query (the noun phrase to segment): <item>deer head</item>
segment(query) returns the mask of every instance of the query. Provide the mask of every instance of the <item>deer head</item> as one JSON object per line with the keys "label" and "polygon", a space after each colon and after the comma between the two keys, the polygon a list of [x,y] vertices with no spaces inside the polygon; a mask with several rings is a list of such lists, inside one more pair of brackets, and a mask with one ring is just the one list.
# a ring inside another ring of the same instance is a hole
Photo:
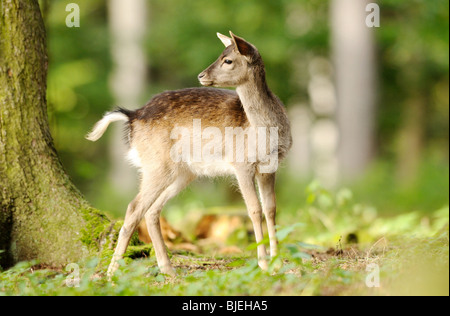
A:
{"label": "deer head", "polygon": [[256,47],[242,38],[235,35],[230,31],[231,38],[221,34],[217,33],[218,38],[222,41],[226,48],[216,61],[205,70],[198,76],[200,83],[205,86],[228,87],[236,87],[243,84],[249,80],[250,75],[255,72],[251,69],[257,65],[261,65],[262,61],[261,57]]}

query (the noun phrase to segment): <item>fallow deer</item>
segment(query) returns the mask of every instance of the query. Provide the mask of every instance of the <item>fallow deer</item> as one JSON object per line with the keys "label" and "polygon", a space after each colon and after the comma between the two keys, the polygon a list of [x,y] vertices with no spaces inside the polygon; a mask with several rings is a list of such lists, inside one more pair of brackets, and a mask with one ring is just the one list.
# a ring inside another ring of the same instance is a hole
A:
{"label": "fallow deer", "polygon": [[[230,31],[231,37],[216,33],[226,48],[218,59],[197,77],[203,86],[226,87],[235,87],[236,91],[213,88],[190,88],[181,90],[164,92],[155,96],[143,107],[135,111],[120,109],[106,114],[85,138],[94,142],[101,137],[111,122],[124,121],[128,123],[129,159],[140,169],[141,175],[140,191],[132,202],[128,205],[123,226],[120,231],[114,254],[107,273],[110,277],[118,267],[118,261],[124,254],[133,233],[140,221],[144,216],[154,247],[158,265],[163,274],[174,275],[175,271],[170,262],[160,230],[160,213],[165,203],[176,195],[195,179],[200,176],[235,175],[254,228],[257,245],[258,264],[263,270],[268,268],[266,249],[263,243],[262,212],[264,212],[268,228],[271,258],[277,255],[277,241],[275,223],[276,208],[275,195],[275,171],[282,159],[287,155],[292,143],[289,120],[282,102],[272,93],[267,84],[264,63],[256,47]],[[190,133],[186,139],[190,142],[177,147],[178,135],[174,136],[174,131],[178,128]],[[226,135],[231,130],[231,146],[229,138],[220,136],[213,145],[204,142],[217,134]],[[257,134],[258,154],[262,149],[263,155],[256,154],[250,147],[256,143],[249,139]],[[276,158],[276,168],[267,168],[268,160],[266,154]],[[238,138],[247,136],[247,147],[238,145]],[[199,128],[192,123],[201,122],[202,134],[196,135],[194,129]],[[208,156],[211,150],[216,150],[212,159],[202,159],[201,153]],[[174,155],[185,149],[182,159],[174,159]],[[261,204],[255,186],[255,178],[258,184]],[[275,135],[266,133],[269,129],[275,131]],[[196,144],[201,155],[195,153]],[[236,144],[232,141],[236,136]]]}

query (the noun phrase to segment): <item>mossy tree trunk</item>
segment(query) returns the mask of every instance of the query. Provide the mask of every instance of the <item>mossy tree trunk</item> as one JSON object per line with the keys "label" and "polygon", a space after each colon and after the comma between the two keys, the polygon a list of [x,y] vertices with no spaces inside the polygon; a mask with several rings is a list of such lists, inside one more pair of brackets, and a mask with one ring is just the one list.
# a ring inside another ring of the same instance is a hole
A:
{"label": "mossy tree trunk", "polygon": [[46,92],[47,61],[45,30],[38,2],[37,0],[1,0],[0,5],[0,240],[0,266],[5,267],[23,260],[37,259],[41,264],[59,266],[80,260],[99,248],[100,238],[110,223],[106,216],[91,208],[69,179],[60,162],[50,134],[47,115]]}

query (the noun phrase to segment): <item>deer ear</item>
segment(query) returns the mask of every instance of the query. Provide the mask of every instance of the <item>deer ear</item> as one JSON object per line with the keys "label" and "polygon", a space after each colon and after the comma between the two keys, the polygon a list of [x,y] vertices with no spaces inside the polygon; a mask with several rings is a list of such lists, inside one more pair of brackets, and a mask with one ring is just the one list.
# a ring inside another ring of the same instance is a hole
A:
{"label": "deer ear", "polygon": [[229,46],[233,45],[233,43],[232,39],[220,33],[217,33],[217,36],[222,42],[225,46],[225,47],[229,47]]}
{"label": "deer ear", "polygon": [[254,46],[242,38],[235,35],[230,31],[230,35],[232,36],[232,39],[236,48],[241,55],[251,58],[255,54],[256,50]]}

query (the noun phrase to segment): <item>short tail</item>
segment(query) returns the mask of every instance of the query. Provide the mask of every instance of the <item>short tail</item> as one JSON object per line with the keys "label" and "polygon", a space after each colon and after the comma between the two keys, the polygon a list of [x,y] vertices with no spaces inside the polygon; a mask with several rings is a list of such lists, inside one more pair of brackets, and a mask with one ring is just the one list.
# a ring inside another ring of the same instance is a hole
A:
{"label": "short tail", "polygon": [[127,114],[126,115],[127,110],[119,110],[117,111],[109,112],[105,114],[101,120],[96,123],[91,132],[90,132],[86,135],[86,139],[92,141],[97,141],[103,135],[110,123],[117,121],[129,121],[129,118]]}

